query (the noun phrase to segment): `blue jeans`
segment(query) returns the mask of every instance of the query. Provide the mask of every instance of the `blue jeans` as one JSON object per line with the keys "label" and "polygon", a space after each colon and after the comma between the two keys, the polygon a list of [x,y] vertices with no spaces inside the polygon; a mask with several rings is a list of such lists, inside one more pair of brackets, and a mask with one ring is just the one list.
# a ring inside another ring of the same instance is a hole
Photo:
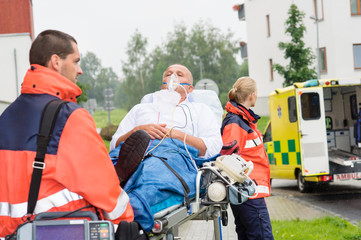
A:
{"label": "blue jeans", "polygon": [[266,204],[264,198],[257,199],[250,199],[242,204],[236,205],[231,204],[231,208],[235,219],[236,231],[238,236],[238,240],[273,240],[272,228]]}

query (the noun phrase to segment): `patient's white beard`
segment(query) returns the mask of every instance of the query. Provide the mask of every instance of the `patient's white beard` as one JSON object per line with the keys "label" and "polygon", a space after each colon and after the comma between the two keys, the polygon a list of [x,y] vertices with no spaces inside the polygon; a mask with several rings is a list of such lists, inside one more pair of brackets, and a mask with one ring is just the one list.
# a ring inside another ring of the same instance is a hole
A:
{"label": "patient's white beard", "polygon": [[162,90],[155,92],[153,96],[153,102],[157,107],[161,113],[165,114],[169,114],[171,115],[174,109],[179,102],[181,98],[181,96],[178,92],[174,91],[165,90]]}

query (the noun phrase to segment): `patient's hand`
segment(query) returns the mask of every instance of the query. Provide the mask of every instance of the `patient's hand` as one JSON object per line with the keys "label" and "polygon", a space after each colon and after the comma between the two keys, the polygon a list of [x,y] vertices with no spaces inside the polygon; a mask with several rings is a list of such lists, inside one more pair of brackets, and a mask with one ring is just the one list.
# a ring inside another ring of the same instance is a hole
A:
{"label": "patient's hand", "polygon": [[171,129],[166,128],[168,129],[166,130],[171,132],[170,133],[169,133],[167,137],[169,137],[183,141],[184,139],[184,135],[185,135],[183,131],[176,129],[172,129],[171,131],[169,130]]}
{"label": "patient's hand", "polygon": [[[144,125],[141,125],[136,128],[138,128],[137,130],[141,129],[145,131],[150,135],[151,139],[161,139],[168,133],[168,129],[166,128],[166,124],[148,124]],[[166,137],[168,137],[167,135]]]}
{"label": "patient's hand", "polygon": [[199,151],[199,155],[197,156],[204,156],[206,153],[207,148],[202,139],[201,138],[190,135],[186,135],[183,131],[176,129],[172,129],[172,130],[169,137],[183,141],[185,141],[185,143],[190,145],[198,149]]}

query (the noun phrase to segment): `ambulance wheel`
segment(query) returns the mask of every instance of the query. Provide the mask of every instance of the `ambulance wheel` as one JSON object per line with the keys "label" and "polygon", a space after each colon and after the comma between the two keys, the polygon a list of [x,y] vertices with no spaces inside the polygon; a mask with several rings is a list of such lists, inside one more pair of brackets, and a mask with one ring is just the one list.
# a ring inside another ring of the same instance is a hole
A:
{"label": "ambulance wheel", "polygon": [[297,178],[297,184],[298,188],[301,193],[306,193],[311,191],[313,187],[313,183],[311,182],[306,181],[302,175],[302,171],[298,171]]}
{"label": "ambulance wheel", "polygon": [[227,211],[222,211],[222,216],[221,214],[222,218],[221,217],[222,221],[222,225],[224,226],[227,226],[228,224],[228,215]]}

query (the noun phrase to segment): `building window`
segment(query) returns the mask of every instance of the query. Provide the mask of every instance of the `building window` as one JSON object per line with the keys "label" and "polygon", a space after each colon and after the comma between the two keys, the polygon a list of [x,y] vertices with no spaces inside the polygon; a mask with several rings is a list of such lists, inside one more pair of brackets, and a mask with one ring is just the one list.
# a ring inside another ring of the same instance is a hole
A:
{"label": "building window", "polygon": [[323,0],[314,0],[314,8],[315,12],[314,13],[317,20],[318,18],[318,21],[320,21],[324,20],[324,13],[323,4]]}
{"label": "building window", "polygon": [[270,29],[270,20],[269,15],[266,15],[267,27],[267,37],[270,37],[271,36]]}
{"label": "building window", "polygon": [[326,48],[324,47],[320,48],[319,48],[320,64],[320,72],[323,73],[327,73],[327,65],[326,52]]}
{"label": "building window", "polygon": [[361,6],[361,0],[350,0],[351,10],[351,15],[361,15],[360,4]]}
{"label": "building window", "polygon": [[274,80],[273,71],[273,63],[272,59],[269,59],[270,71],[270,81],[273,81]]}
{"label": "building window", "polygon": [[361,69],[361,44],[354,44],[353,46],[354,62],[354,68],[357,69]]}

